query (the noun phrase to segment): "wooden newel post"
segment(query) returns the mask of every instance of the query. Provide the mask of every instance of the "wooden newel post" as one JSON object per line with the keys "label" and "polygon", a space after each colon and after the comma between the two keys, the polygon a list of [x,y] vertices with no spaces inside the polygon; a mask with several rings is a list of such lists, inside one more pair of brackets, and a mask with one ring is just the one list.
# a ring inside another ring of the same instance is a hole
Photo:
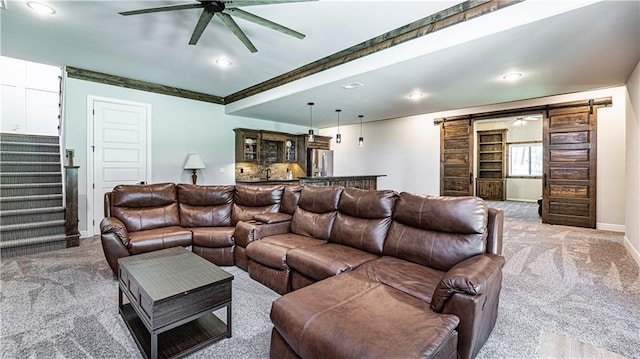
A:
{"label": "wooden newel post", "polygon": [[78,170],[79,166],[65,166],[65,217],[66,235],[67,247],[79,246],[79,240],[80,234],[78,228]]}

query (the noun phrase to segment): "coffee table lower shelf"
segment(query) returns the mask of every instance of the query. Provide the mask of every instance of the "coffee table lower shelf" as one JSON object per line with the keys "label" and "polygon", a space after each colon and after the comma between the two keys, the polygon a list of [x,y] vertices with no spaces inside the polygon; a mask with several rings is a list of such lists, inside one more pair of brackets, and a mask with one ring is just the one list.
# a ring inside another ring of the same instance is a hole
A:
{"label": "coffee table lower shelf", "polygon": [[[158,358],[167,359],[181,357],[199,349],[204,346],[229,336],[226,324],[213,313],[209,313],[205,315],[179,326],[158,334]],[[151,335],[131,305],[128,303],[120,307],[120,313],[128,327],[141,351],[146,358],[150,358],[151,354]],[[228,306],[226,310],[231,310]]]}

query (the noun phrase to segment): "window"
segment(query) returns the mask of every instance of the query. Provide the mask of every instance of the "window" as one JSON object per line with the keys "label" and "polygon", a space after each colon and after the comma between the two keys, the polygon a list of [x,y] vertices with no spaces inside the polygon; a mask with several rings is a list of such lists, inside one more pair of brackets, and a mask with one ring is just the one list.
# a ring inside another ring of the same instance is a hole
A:
{"label": "window", "polygon": [[509,149],[509,176],[514,177],[529,177],[542,176],[542,143],[511,143],[508,145]]}

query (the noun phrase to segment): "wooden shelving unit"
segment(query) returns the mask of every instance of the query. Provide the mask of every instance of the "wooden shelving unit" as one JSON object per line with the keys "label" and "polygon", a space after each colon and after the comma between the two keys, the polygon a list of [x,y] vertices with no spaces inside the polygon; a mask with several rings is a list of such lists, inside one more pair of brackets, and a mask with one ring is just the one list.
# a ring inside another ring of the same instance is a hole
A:
{"label": "wooden shelving unit", "polygon": [[507,128],[502,130],[477,131],[477,164],[476,195],[487,200],[506,200],[506,167],[505,163],[506,139]]}

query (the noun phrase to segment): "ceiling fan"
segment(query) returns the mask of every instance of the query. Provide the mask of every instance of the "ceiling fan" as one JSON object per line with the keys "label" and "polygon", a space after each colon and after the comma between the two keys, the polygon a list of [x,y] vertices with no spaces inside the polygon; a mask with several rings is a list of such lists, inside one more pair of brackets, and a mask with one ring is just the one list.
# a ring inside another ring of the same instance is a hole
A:
{"label": "ceiling fan", "polygon": [[229,28],[252,53],[258,52],[256,48],[232,17],[234,16],[291,36],[295,37],[299,39],[304,39],[305,35],[289,28],[243,10],[238,7],[260,5],[316,1],[317,0],[238,0],[220,1],[198,0],[199,3],[175,5],[121,12],[119,14],[126,16],[150,13],[200,8],[204,9],[203,10],[192,34],[189,44],[194,46],[198,41],[209,23],[215,15]]}
{"label": "ceiling fan", "polygon": [[540,120],[542,116],[540,115],[531,115],[523,117],[518,117],[514,120],[513,121],[513,125],[516,127],[521,127],[525,125],[529,121],[535,121]]}

